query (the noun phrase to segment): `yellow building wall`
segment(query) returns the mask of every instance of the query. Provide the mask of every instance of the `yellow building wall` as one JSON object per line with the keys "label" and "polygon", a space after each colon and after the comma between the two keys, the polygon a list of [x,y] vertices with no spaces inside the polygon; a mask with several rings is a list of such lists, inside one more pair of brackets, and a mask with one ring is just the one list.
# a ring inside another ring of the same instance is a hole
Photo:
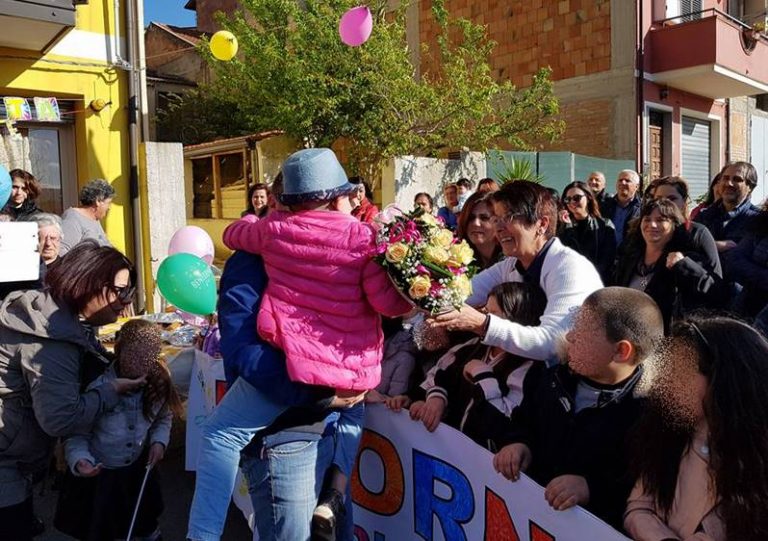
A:
{"label": "yellow building wall", "polygon": [[[87,57],[88,49],[83,46],[83,56],[64,56],[52,53],[42,56],[35,51],[0,48],[0,95],[25,97],[50,96],[79,100],[75,105],[75,137],[77,180],[78,188],[94,178],[103,178],[112,184],[117,194],[104,226],[110,240],[117,248],[133,258],[133,240],[129,180],[130,164],[127,104],[128,98],[128,71],[110,66],[106,61]],[[114,34],[113,1],[91,0],[88,4],[77,7],[76,29],[63,38],[76,42],[83,36],[94,39],[108,50],[109,35]],[[97,97],[110,104],[98,114],[86,106]],[[123,13],[121,25],[124,29],[125,17]]]}

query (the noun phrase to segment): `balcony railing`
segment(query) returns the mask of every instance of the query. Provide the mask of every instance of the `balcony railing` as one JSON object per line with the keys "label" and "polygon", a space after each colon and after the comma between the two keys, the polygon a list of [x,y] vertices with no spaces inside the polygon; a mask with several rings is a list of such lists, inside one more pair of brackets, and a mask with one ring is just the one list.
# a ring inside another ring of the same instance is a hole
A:
{"label": "balcony railing", "polygon": [[650,78],[656,82],[710,98],[723,98],[758,94],[768,92],[768,37],[740,21],[716,9],[710,9],[655,22],[646,36],[644,67]]}

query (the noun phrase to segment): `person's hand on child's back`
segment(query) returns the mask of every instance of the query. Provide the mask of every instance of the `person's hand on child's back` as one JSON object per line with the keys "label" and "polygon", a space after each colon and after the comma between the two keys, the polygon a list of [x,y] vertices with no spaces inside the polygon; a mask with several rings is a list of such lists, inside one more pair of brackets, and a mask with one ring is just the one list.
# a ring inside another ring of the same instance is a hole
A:
{"label": "person's hand on child's back", "polygon": [[148,454],[148,458],[147,465],[153,466],[160,462],[164,458],[165,447],[162,443],[156,442],[150,446]]}
{"label": "person's hand on child's back", "polygon": [[89,460],[85,459],[80,459],[76,464],[76,469],[78,474],[83,477],[93,477],[97,475],[101,472],[102,468],[102,464],[98,464],[94,465]]}
{"label": "person's hand on child's back", "polygon": [[514,443],[504,447],[493,457],[493,465],[496,471],[508,479],[514,481],[518,480],[520,473],[526,471],[531,462],[532,455],[530,450],[527,445],[520,443]]}
{"label": "person's hand on child's back", "polygon": [[329,408],[350,408],[364,400],[367,391],[360,392],[360,391],[344,389],[335,389],[335,395],[332,399]]}
{"label": "person's hand on child's back", "polygon": [[585,477],[574,475],[563,475],[552,479],[545,489],[545,498],[552,508],[559,511],[567,509],[576,505],[586,505],[589,501],[589,488]]}
{"label": "person's hand on child's back", "polygon": [[399,412],[403,408],[407,408],[411,405],[411,401],[409,397],[405,395],[398,395],[393,397],[385,397],[384,404],[385,402],[386,407],[395,412]]}
{"label": "person's hand on child's back", "polygon": [[421,420],[428,431],[433,432],[441,422],[445,409],[446,404],[442,398],[436,397],[432,397],[425,402],[421,401],[415,402],[410,409],[410,415],[413,420]]}

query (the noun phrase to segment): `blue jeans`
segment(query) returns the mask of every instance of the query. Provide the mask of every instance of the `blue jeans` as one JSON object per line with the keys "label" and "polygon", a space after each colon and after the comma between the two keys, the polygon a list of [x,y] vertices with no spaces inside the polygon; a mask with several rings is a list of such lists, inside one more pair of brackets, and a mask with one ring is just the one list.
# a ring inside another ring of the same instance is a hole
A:
{"label": "blue jeans", "polygon": [[[229,504],[234,488],[241,451],[259,431],[267,427],[286,409],[285,405],[273,402],[265,395],[241,378],[238,378],[203,426],[197,466],[195,491],[190,511],[187,538],[196,541],[218,541],[222,534]],[[364,405],[360,403],[352,408],[343,410],[338,421],[334,463],[349,477],[353,466],[362,431],[364,412]]]}
{"label": "blue jeans", "polygon": [[[262,450],[259,457],[243,455],[241,465],[249,486],[254,513],[255,525],[260,541],[308,541],[310,537],[310,524],[323,484],[326,472],[332,461],[334,450],[334,436],[313,437],[307,434],[307,440],[298,435],[297,440],[273,444],[278,435],[265,437]],[[353,541],[353,527],[351,501],[348,490],[347,501],[347,512],[344,523],[337,529],[337,540],[342,541]]]}

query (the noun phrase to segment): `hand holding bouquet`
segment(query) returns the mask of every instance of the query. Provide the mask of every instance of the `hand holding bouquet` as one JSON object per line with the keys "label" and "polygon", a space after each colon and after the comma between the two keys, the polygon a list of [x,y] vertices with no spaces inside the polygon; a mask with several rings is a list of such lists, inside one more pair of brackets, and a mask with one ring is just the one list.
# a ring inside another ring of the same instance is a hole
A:
{"label": "hand holding bouquet", "polygon": [[474,252],[466,242],[457,240],[451,231],[447,229],[432,216],[418,209],[406,214],[385,209],[377,220],[379,228],[377,236],[377,261],[386,269],[389,276],[401,293],[417,307],[432,315],[455,308],[459,309],[471,293],[471,277],[474,272]]}

